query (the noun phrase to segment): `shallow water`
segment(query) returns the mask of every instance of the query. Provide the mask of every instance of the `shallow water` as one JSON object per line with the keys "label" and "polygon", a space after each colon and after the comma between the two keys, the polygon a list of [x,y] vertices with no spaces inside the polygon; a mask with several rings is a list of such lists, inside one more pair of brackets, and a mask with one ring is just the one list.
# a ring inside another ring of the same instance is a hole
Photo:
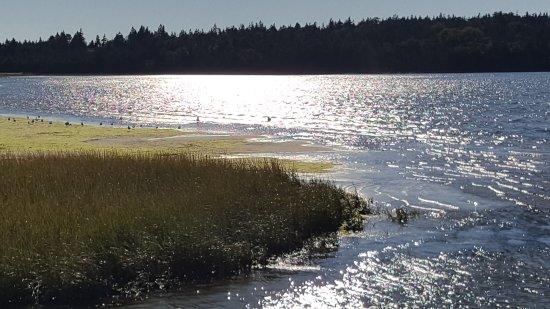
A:
{"label": "shallow water", "polygon": [[405,207],[421,211],[421,216],[403,227],[382,218],[370,220],[362,234],[342,238],[340,249],[324,258],[288,263],[253,273],[249,276],[174,294],[156,296],[135,307],[173,307],[248,306],[285,307],[310,305],[314,307],[428,305],[436,306],[465,305],[477,306],[502,304],[541,307],[550,307],[550,149],[548,145],[550,117],[550,73],[514,73],[509,74],[371,75],[313,76],[143,76],[121,77],[21,77],[0,79],[0,113],[82,118],[90,120],[111,119],[124,123],[179,125],[194,128],[270,134],[280,139],[299,138],[335,146],[335,152],[308,155],[313,159],[330,159],[342,163],[342,167],[328,177],[342,185],[374,198],[378,207],[385,208]]}

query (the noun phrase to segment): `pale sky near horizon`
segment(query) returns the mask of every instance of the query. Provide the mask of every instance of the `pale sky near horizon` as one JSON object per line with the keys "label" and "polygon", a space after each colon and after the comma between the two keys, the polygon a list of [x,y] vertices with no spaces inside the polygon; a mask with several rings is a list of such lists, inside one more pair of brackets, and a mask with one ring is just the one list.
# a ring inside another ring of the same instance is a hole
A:
{"label": "pale sky near horizon", "polygon": [[19,40],[45,38],[63,30],[72,34],[81,27],[88,39],[105,34],[110,38],[119,31],[126,35],[132,26],[137,27],[143,25],[156,29],[159,24],[164,24],[168,31],[178,32],[183,29],[209,29],[215,24],[221,27],[244,24],[260,21],[267,25],[275,24],[279,26],[310,22],[326,23],[330,19],[345,19],[350,17],[354,20],[360,20],[367,17],[379,17],[383,18],[395,15],[404,16],[416,15],[425,16],[434,16],[440,13],[461,16],[471,16],[499,11],[521,13],[537,13],[550,11],[550,0],[331,0],[283,0],[275,1],[253,0],[235,0],[231,1],[213,0],[158,0],[154,1],[136,0],[0,0],[0,40],[15,38]]}

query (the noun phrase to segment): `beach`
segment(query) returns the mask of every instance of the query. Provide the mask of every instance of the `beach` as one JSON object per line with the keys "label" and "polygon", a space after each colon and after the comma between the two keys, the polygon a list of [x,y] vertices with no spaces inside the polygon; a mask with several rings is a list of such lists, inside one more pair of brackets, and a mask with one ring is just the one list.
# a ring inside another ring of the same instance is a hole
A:
{"label": "beach", "polygon": [[[215,157],[245,155],[249,158],[263,158],[283,153],[288,154],[313,153],[331,150],[327,147],[314,145],[307,141],[294,140],[286,141],[273,141],[264,136],[229,133],[219,134],[208,132],[199,132],[166,127],[149,127],[104,123],[93,123],[53,121],[36,116],[24,117],[18,117],[3,115],[0,119],[0,151],[15,153],[55,152],[80,151],[97,151],[138,152],[172,154],[189,154]],[[335,165],[330,162],[321,162],[290,160],[280,160],[286,166],[300,172],[314,173],[330,171]]]}

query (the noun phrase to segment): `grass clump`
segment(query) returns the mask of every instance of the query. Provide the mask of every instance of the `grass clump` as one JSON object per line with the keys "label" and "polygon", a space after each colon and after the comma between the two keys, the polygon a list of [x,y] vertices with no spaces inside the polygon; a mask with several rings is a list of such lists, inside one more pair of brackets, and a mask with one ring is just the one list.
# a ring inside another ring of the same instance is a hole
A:
{"label": "grass clump", "polygon": [[358,228],[356,213],[365,211],[360,199],[326,182],[302,180],[275,161],[266,161],[262,164],[182,155],[93,153],[73,153],[18,155],[0,154],[0,281],[0,305],[97,303],[106,296],[125,299],[138,297],[149,291],[173,288],[181,283],[189,283],[238,274],[249,270],[253,265],[264,264],[271,257],[298,249],[311,237],[337,231],[343,224],[352,229]]}
{"label": "grass clump", "polygon": [[419,214],[419,212],[415,210],[406,210],[402,208],[397,208],[387,212],[387,215],[390,220],[399,224],[404,225],[408,223],[410,219],[417,217]]}

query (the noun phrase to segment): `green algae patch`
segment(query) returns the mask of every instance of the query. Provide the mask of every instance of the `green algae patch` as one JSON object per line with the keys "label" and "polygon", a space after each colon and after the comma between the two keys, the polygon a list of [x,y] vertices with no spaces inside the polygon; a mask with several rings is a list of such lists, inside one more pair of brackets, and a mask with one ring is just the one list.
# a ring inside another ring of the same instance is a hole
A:
{"label": "green algae patch", "polygon": [[[264,142],[260,143],[251,141],[244,136],[197,134],[173,129],[140,128],[128,127],[115,127],[108,124],[100,126],[77,123],[52,122],[44,119],[34,119],[14,118],[5,116],[0,119],[0,152],[19,154],[31,154],[37,152],[52,152],[50,153],[89,151],[104,151],[122,154],[134,154],[138,153],[151,154],[174,155],[180,154],[217,156],[240,153],[246,153],[250,154],[282,151],[289,152],[295,151],[300,152],[318,149],[314,147],[302,146],[299,142],[277,143]],[[326,162],[310,162],[294,160],[280,159],[281,163],[285,168],[302,173],[321,173],[326,172],[333,168],[334,164]]]}
{"label": "green algae patch", "polygon": [[125,128],[108,126],[90,125],[82,125],[79,123],[68,123],[52,122],[41,119],[30,119],[1,117],[0,122],[0,151],[19,153],[24,153],[42,151],[52,151],[56,152],[60,151],[105,150],[117,148],[112,146],[97,146],[88,142],[91,140],[110,138],[152,138],[173,136],[182,133],[176,130],[164,129],[140,128]]}
{"label": "green algae patch", "polygon": [[198,155],[219,155],[239,152],[245,145],[249,144],[244,137],[214,138],[206,134],[192,138],[187,138],[191,133],[173,129],[139,128],[114,127],[109,125],[82,125],[78,123],[70,123],[52,122],[40,119],[28,119],[4,117],[0,119],[0,151],[13,153],[26,154],[36,152],[102,151],[111,151],[135,153],[139,152],[150,153],[179,154],[184,153]]}

